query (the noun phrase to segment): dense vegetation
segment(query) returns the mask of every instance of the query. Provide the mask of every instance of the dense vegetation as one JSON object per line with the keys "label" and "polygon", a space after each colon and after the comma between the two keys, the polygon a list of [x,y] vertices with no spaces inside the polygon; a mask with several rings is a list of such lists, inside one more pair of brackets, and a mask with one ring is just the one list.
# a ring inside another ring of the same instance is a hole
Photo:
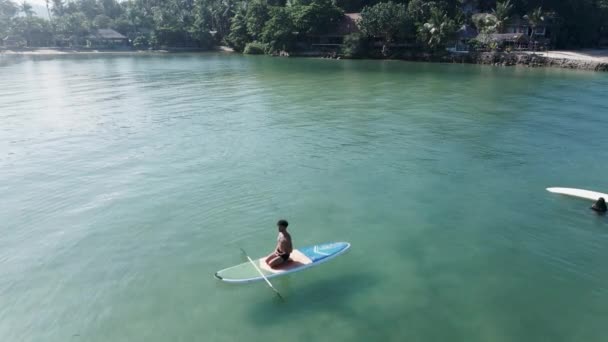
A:
{"label": "dense vegetation", "polygon": [[[552,44],[559,48],[593,47],[608,39],[608,0],[434,0],[395,0],[389,1],[365,0],[123,0],[46,0],[49,20],[35,16],[27,1],[19,4],[10,0],[0,0],[0,38],[10,35],[22,37],[26,46],[51,46],[82,45],[86,36],[98,28],[111,28],[127,36],[136,48],[185,47],[210,47],[215,44],[227,44],[239,51],[263,53],[295,49],[314,38],[335,30],[345,12],[361,12],[360,33],[345,37],[343,50],[354,56],[366,50],[372,37],[383,41],[384,47],[401,42],[415,42],[416,48],[431,50],[441,49],[451,39],[458,28],[464,24],[474,25],[481,32],[501,32],[510,19],[526,17],[532,27],[543,24],[553,25]],[[487,13],[486,15],[473,17],[467,8]]]}

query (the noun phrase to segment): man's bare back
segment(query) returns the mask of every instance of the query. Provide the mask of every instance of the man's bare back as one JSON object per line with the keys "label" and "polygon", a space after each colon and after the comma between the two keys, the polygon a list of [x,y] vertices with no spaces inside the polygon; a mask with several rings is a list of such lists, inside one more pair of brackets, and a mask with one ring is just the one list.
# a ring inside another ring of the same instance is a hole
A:
{"label": "man's bare back", "polygon": [[274,252],[267,257],[265,261],[271,268],[276,268],[281,265],[287,262],[293,250],[293,246],[291,236],[287,231],[288,222],[285,220],[279,220],[277,225],[279,232],[277,239],[277,244]]}

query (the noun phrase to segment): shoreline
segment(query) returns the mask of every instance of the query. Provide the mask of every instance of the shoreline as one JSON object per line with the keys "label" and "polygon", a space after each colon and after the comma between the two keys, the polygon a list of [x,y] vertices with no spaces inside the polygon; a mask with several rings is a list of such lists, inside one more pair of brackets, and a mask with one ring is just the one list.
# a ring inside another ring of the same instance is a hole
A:
{"label": "shoreline", "polygon": [[182,48],[178,48],[151,50],[147,49],[143,50],[129,49],[113,49],[63,48],[46,47],[40,48],[6,48],[0,47],[0,56],[43,56],[66,55],[85,55],[108,54],[122,54],[126,55],[137,54],[154,54],[177,53],[197,53],[218,52],[231,53],[234,51],[230,48],[225,46],[219,46],[213,49]]}
{"label": "shoreline", "polygon": [[[393,58],[361,58],[359,59],[383,60],[400,60],[414,62],[443,63],[452,64],[472,64],[505,67],[517,66],[533,68],[556,68],[589,71],[608,72],[608,50],[550,51],[539,52],[528,51],[510,52],[485,52],[453,53],[437,54],[417,52],[406,52]],[[327,54],[315,54],[307,53],[305,54],[296,54],[291,56],[298,57],[308,57],[329,58],[324,56]],[[332,59],[357,59],[359,58],[348,58],[341,56]]]}
{"label": "shoreline", "polygon": [[[484,52],[462,53],[451,53],[439,55],[424,53],[408,52],[396,58],[388,58],[388,60],[400,60],[416,62],[422,62],[460,64],[473,64],[499,66],[507,67],[512,66],[521,66],[533,68],[549,67],[566,69],[608,72],[608,50],[580,50],[576,51],[556,51],[534,52],[529,51],[515,52]],[[224,46],[220,46],[210,50],[204,49],[180,48],[153,50],[140,50],[126,49],[122,50],[112,49],[83,49],[61,48],[42,48],[0,49],[0,57],[9,56],[47,56],[70,55],[95,55],[99,54],[120,55],[170,54],[177,53],[207,53],[211,52],[234,53],[231,48]],[[306,53],[299,54],[295,53],[291,57],[307,57],[319,58],[324,54]],[[344,60],[349,58],[340,57]],[[376,59],[374,58],[362,58],[366,59]]]}
{"label": "shoreline", "polygon": [[595,57],[575,52],[567,52],[569,55],[564,52],[552,51],[538,53],[530,52],[513,52],[509,53],[503,52],[488,52],[472,53],[461,56],[452,54],[447,56],[442,57],[440,61],[452,63],[461,63],[500,66],[506,67],[513,66],[522,66],[532,68],[539,68],[543,67],[604,72],[608,72],[608,57]]}

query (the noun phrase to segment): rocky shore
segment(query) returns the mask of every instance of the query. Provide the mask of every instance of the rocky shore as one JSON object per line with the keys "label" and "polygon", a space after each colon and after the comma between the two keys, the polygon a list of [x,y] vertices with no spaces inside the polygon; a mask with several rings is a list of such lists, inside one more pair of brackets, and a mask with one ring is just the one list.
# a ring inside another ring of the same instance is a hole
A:
{"label": "rocky shore", "polygon": [[[521,66],[533,68],[546,67],[552,67],[570,69],[608,72],[608,51],[604,50],[582,50],[580,51],[561,51],[535,52],[528,51],[522,52],[483,52],[461,53],[447,53],[436,54],[423,52],[409,51],[403,51],[392,54],[388,58],[380,55],[368,56],[368,58],[375,59],[386,59],[425,62],[448,63],[477,64],[497,66]],[[314,52],[310,51],[303,53],[294,53],[290,55],[293,57],[311,57],[340,59],[349,57],[338,54],[331,54],[320,52]]]}
{"label": "rocky shore", "polygon": [[482,53],[459,54],[453,54],[437,57],[428,56],[429,61],[433,61],[453,63],[464,63],[479,64],[499,66],[514,66],[537,67],[554,67],[570,69],[597,71],[608,71],[608,62],[603,61],[590,58],[584,59],[562,58],[549,56],[544,56],[541,54],[518,52],[480,52]]}
{"label": "rocky shore", "polygon": [[[600,56],[595,56],[592,52],[588,53],[559,51],[534,53],[530,52],[489,52],[434,54],[415,52],[404,52],[391,56],[390,59],[396,59],[412,61],[477,64],[500,66],[552,67],[571,69],[608,72],[608,53],[604,50],[595,50],[601,52]],[[47,55],[70,54],[95,54],[99,53],[116,54],[128,54],[180,52],[209,52],[204,50],[193,49],[147,50],[140,51],[128,49],[122,50],[67,49],[56,48],[0,49],[0,57],[12,55]],[[299,57],[319,57],[340,59],[340,55],[336,54],[330,55],[318,52],[309,52],[307,53],[300,53],[286,54],[286,56]],[[229,47],[220,46],[212,51],[233,52]],[[381,55],[375,57],[382,59]]]}

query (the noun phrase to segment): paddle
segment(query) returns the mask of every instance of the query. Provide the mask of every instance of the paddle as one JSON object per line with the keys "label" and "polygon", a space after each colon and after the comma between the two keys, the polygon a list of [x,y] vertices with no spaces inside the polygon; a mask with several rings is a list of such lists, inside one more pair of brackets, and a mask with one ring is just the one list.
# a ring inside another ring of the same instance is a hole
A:
{"label": "paddle", "polygon": [[258,272],[263,278],[268,285],[277,295],[282,301],[283,299],[283,298],[279,292],[272,284],[263,273],[257,266],[252,259],[251,259],[243,248],[241,248],[242,253],[246,256],[249,261]]}

